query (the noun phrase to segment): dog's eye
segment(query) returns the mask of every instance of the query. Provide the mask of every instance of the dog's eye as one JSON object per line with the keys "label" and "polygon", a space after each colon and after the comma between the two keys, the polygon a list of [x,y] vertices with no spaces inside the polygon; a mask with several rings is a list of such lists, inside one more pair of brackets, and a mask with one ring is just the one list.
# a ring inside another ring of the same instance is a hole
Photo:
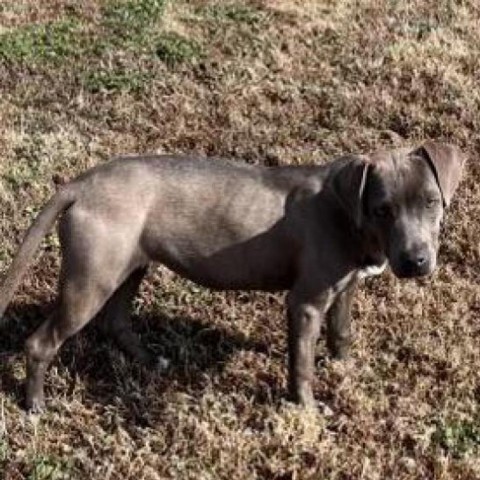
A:
{"label": "dog's eye", "polygon": [[373,213],[376,218],[381,219],[385,219],[390,216],[391,212],[391,208],[387,205],[382,205],[375,208],[374,207]]}
{"label": "dog's eye", "polygon": [[426,198],[425,203],[426,208],[430,209],[435,207],[438,203],[438,201],[436,198],[430,197],[428,198]]}

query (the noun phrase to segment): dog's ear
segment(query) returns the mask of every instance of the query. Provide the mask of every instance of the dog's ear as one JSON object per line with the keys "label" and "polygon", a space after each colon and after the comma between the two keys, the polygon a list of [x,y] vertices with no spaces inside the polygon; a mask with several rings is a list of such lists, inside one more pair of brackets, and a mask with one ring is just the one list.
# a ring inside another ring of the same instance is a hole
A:
{"label": "dog's ear", "polygon": [[338,201],[351,216],[357,228],[362,226],[364,212],[363,203],[369,165],[365,157],[357,156],[347,157],[345,164],[334,174],[332,181],[332,189]]}
{"label": "dog's ear", "polygon": [[452,145],[433,141],[427,141],[416,151],[427,160],[435,176],[443,198],[444,207],[448,207],[455,191],[460,181],[462,172],[466,157],[458,148]]}

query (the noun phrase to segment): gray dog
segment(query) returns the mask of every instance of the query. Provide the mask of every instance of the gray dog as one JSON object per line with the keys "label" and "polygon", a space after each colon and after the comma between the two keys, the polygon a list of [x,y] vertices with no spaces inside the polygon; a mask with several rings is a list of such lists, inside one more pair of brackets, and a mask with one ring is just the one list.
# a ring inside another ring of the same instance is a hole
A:
{"label": "gray dog", "polygon": [[388,261],[396,277],[411,277],[429,274],[435,269],[441,219],[460,179],[464,157],[458,149],[446,144],[429,142],[418,148],[380,152],[367,156],[345,156],[323,166],[265,167],[188,157],[158,156],[122,158],[93,168],[61,188],[48,202],[30,228],[6,276],[0,295],[0,318],[41,241],[60,214],[59,233],[63,255],[57,309],[27,340],[27,408],[36,412],[44,407],[44,378],[47,367],[63,342],[83,328],[102,309],[105,323],[122,348],[137,359],[148,362],[153,360],[129,328],[129,307],[150,262],[159,262],[181,275],[210,288],[276,291],[289,290],[287,302],[288,315],[289,387],[292,398],[303,405],[313,405],[312,381],[314,372],[314,351],[323,320],[327,326],[327,342],[334,356],[345,357],[350,341],[350,308],[357,281],[363,274],[382,269]]}

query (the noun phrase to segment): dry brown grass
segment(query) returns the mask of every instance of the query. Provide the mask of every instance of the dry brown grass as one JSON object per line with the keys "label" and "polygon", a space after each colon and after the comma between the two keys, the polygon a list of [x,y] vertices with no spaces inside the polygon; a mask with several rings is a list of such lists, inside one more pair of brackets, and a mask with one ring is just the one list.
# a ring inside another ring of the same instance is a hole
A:
{"label": "dry brown grass", "polygon": [[217,293],[201,289],[162,270],[152,272],[135,307],[135,327],[153,349],[172,358],[172,369],[163,377],[131,363],[92,326],[66,345],[47,378],[51,410],[35,423],[20,408],[24,371],[22,345],[26,336],[51,308],[58,266],[58,249],[54,234],[43,243],[41,260],[30,271],[9,312],[10,322],[0,337],[0,466],[5,480],[82,478],[167,479],[480,479],[480,250],[477,224],[480,218],[480,170],[475,159],[480,147],[480,106],[478,56],[480,12],[476,0],[352,1],[168,1],[163,9],[157,0],[139,0],[127,16],[132,1],[25,0],[0,4],[0,270],[6,267],[25,228],[54,188],[51,178],[54,173],[70,176],[117,153],[163,151],[234,156],[255,163],[279,164],[320,163],[338,153],[407,144],[426,138],[445,138],[463,147],[471,157],[466,177],[448,216],[437,273],[427,281],[399,281],[389,274],[365,284],[355,302],[356,341],[349,362],[330,363],[321,344],[315,394],[329,408],[316,414],[301,411],[285,402],[285,333],[281,295]]}

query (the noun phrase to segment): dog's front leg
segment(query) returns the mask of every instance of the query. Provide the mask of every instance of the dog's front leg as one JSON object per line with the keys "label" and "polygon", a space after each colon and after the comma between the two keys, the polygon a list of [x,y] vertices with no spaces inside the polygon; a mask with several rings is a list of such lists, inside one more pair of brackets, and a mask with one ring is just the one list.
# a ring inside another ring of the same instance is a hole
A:
{"label": "dog's front leg", "polygon": [[358,282],[355,276],[343,291],[338,294],[327,312],[327,345],[332,356],[337,359],[345,359],[348,355],[352,337],[351,332],[351,307]]}
{"label": "dog's front leg", "polygon": [[314,369],[315,347],[319,336],[321,323],[324,317],[331,294],[328,290],[310,298],[305,298],[304,292],[300,293],[293,290],[289,295],[287,300],[288,328],[289,372],[289,392],[292,400],[304,406],[315,406],[312,388]]}

